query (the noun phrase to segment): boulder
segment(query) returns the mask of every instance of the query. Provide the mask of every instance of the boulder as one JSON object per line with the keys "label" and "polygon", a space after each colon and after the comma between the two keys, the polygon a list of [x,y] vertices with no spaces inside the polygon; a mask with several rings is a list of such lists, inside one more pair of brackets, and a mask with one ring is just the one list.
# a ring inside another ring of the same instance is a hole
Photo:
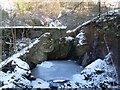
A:
{"label": "boulder", "polygon": [[53,60],[57,59],[58,60],[63,60],[68,59],[72,56],[68,55],[71,53],[74,53],[70,51],[73,46],[71,45],[73,45],[72,42],[73,41],[68,41],[64,38],[59,38],[61,39],[57,39],[54,44],[54,46],[55,46],[53,51],[48,53],[47,56],[48,54],[48,60]]}
{"label": "boulder", "polygon": [[50,33],[46,33],[42,35],[39,37],[39,42],[31,48],[30,47],[29,53],[25,54],[23,57],[23,58],[30,66],[30,68],[34,68],[35,65],[42,62],[42,61],[47,60],[47,54],[45,53],[51,52],[54,48],[54,41],[51,37],[51,34]]}

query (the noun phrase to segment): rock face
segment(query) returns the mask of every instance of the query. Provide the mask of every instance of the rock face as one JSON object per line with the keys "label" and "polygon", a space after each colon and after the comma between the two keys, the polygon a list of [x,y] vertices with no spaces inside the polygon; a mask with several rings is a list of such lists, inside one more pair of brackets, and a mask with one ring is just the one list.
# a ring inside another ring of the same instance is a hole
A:
{"label": "rock face", "polygon": [[61,60],[59,59],[64,60],[70,58],[69,55],[69,53],[73,53],[71,52],[70,51],[72,47],[72,42],[70,41],[66,41],[65,38],[61,38],[61,39],[56,40],[54,44],[55,47],[53,51],[48,53],[47,56],[48,56],[48,60],[56,60],[54,59],[59,60]]}
{"label": "rock face", "polygon": [[60,30],[54,31],[56,30],[50,30],[52,31],[47,31],[47,32],[42,34],[38,39],[39,39],[39,42],[31,48],[30,48],[28,53],[22,56],[21,58],[27,62],[30,66],[30,68],[34,68],[37,64],[42,62],[43,61],[48,59],[48,53],[52,52],[52,51],[57,47],[55,46],[60,44],[59,41],[61,39],[62,39],[65,33],[65,30],[61,31]]}
{"label": "rock face", "polygon": [[[120,57],[119,58],[120,51],[119,47],[120,37],[119,29],[120,21],[120,14],[118,13],[111,13],[113,14],[108,14],[104,15],[99,18],[96,18],[87,23],[77,27],[77,28],[71,31],[67,31],[70,36],[75,37],[80,33],[80,31],[84,29],[85,33],[86,40],[88,47],[89,48],[82,51],[86,52],[86,53],[83,54],[82,61],[80,60],[82,59],[79,59],[80,63],[81,61],[82,63],[85,57],[85,55],[87,52],[87,54],[86,57],[88,54],[89,58],[85,61],[85,64],[91,63],[93,61],[99,58],[102,59],[103,59],[108,52],[112,52],[113,53],[112,58],[118,73],[119,79],[120,77],[119,71],[120,65],[119,67],[120,63],[119,61]],[[80,52],[83,48],[79,49],[81,50],[78,49],[75,51]],[[80,45],[79,47],[83,47],[87,44],[82,45],[84,46]],[[81,53],[76,53],[79,54]],[[81,56],[80,54],[79,56]]]}
{"label": "rock face", "polygon": [[51,52],[54,48],[54,41],[51,37],[51,34],[50,33],[46,33],[42,35],[39,37],[39,43],[38,43],[29,50],[29,54],[28,52],[25,56],[22,57],[25,57],[26,62],[30,65],[31,68],[35,66],[33,65],[35,65],[42,62],[42,61],[47,60],[47,54],[45,53]]}
{"label": "rock face", "polygon": [[119,29],[120,22],[120,18],[119,14],[114,13],[112,14],[107,14],[100,17],[102,18],[96,18],[90,21],[89,22],[77,27],[76,29],[72,30],[70,30],[65,33],[65,31],[55,31],[49,30],[48,33],[42,34],[39,38],[40,41],[34,47],[30,49],[29,53],[25,56],[27,61],[31,68],[33,68],[33,66],[45,60],[63,60],[70,59],[75,60],[84,67],[92,62],[97,59],[103,59],[108,52],[112,52],[113,54],[112,59],[113,57],[113,61],[117,69],[119,70],[119,59],[120,59],[119,55],[120,51],[119,49],[120,33]]}

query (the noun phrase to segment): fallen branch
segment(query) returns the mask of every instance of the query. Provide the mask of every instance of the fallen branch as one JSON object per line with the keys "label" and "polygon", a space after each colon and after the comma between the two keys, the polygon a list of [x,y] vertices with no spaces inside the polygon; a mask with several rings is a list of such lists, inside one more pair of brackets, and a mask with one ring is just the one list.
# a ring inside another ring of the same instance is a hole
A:
{"label": "fallen branch", "polygon": [[106,47],[108,51],[108,56],[107,54],[104,60],[106,61],[106,64],[110,58],[110,61],[112,64],[115,71],[115,75],[118,82],[118,75],[114,64],[113,59],[111,55],[112,53],[110,51],[106,38],[105,33],[104,36],[104,40]]}

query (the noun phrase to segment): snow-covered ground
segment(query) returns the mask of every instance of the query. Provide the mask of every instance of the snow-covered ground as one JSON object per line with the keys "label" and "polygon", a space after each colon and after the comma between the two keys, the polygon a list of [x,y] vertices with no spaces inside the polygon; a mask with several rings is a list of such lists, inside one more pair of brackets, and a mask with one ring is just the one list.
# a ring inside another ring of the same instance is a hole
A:
{"label": "snow-covered ground", "polygon": [[117,88],[114,84],[113,87],[110,83],[118,82],[116,82],[116,78],[115,76],[116,74],[113,66],[107,64],[105,60],[97,59],[99,60],[97,60],[84,68],[84,69],[80,66],[75,63],[76,62],[70,61],[46,61],[41,64],[37,65],[37,66],[33,71],[32,73],[38,78],[40,78],[48,82],[50,87],[67,88],[102,88],[104,86],[108,88]]}
{"label": "snow-covered ground", "polygon": [[103,60],[99,59],[90,64],[84,68],[83,68],[72,61],[46,61],[42,63],[37,65],[36,68],[32,71],[32,75],[27,63],[18,58],[14,58],[12,62],[12,65],[15,65],[15,67],[13,71],[8,70],[7,72],[0,71],[0,89],[7,88],[56,88],[95,88],[117,88],[116,83],[116,78],[115,76],[116,74],[113,66],[106,63],[106,61],[109,57]]}

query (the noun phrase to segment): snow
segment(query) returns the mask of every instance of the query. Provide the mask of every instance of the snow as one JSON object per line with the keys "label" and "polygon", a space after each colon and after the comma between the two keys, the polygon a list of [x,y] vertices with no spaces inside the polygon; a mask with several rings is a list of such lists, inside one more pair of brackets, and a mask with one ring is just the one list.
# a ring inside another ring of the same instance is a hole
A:
{"label": "snow", "polygon": [[86,44],[85,39],[86,41],[86,38],[84,34],[85,34],[83,30],[79,31],[81,32],[75,37],[78,39],[78,43],[81,45],[82,45]]}
{"label": "snow", "polygon": [[72,41],[74,38],[70,36],[66,37],[65,36],[66,41]]}
{"label": "snow", "polygon": [[38,78],[42,78],[42,79],[47,81],[54,80],[70,80],[72,76],[73,75],[79,73],[80,73],[83,68],[75,63],[76,62],[70,61],[46,61],[44,62],[39,65],[37,65],[37,66],[32,72],[33,75]]}
{"label": "snow", "polygon": [[[98,68],[103,69],[106,64],[106,62],[100,59],[99,59],[95,61],[91,64],[86,67],[86,69],[90,69],[88,68],[92,69],[91,68],[93,69]],[[99,63],[99,64],[98,65],[98,63]]]}
{"label": "snow", "polygon": [[0,63],[0,68],[1,68],[7,63],[8,63],[13,60],[25,54],[25,53],[29,52],[29,48],[31,48],[40,41],[37,39],[36,40],[27,47],[26,47],[15,54],[12,55],[12,56]]}
{"label": "snow", "polygon": [[19,73],[20,74],[24,74],[28,72],[30,68],[29,69],[29,65],[25,62],[18,58],[14,58],[14,62],[13,60],[12,65],[17,65],[14,70],[14,71]]}
{"label": "snow", "polygon": [[120,13],[120,9],[115,9],[117,10],[112,10],[104,14],[107,15],[111,15],[115,14],[115,13],[119,15]]}
{"label": "snow", "polygon": [[54,26],[52,27],[57,27],[62,26],[60,21],[58,20],[57,20],[50,22],[49,25],[51,27]]}
{"label": "snow", "polygon": [[74,32],[81,27],[86,25],[98,18],[99,17],[94,17],[96,18],[91,19],[86,22],[85,22],[76,28],[72,30],[69,30],[65,33],[70,33]]}
{"label": "snow", "polygon": [[[16,65],[14,71],[13,72],[9,71],[6,72],[8,73],[5,73],[1,71],[0,72],[0,81],[3,82],[4,86],[0,88],[16,88],[16,85],[14,84],[18,84],[20,88],[21,87],[29,86],[30,85],[30,81],[23,77],[23,75],[28,74],[26,73],[31,73],[31,70],[30,72],[29,67],[27,63],[18,58],[11,58],[13,59],[12,64],[12,65]],[[19,84],[22,83],[22,86]]]}
{"label": "snow", "polygon": [[46,61],[45,62],[39,65],[37,65],[38,69],[40,67],[46,68],[49,68],[53,66],[54,64],[52,62]]}
{"label": "snow", "polygon": [[[31,71],[30,70],[29,66],[26,62],[22,61],[19,57],[24,54],[28,52],[28,49],[32,47],[37,43],[39,42],[39,39],[36,39],[35,41],[28,46],[24,48],[15,54],[4,61],[0,64],[0,67],[5,66],[3,65],[11,61],[12,61],[12,65],[15,65],[15,67],[13,71],[7,71],[7,73],[5,73],[2,71],[0,71],[0,82],[3,82],[4,86],[0,87],[0,89],[7,88],[27,88],[25,87],[32,88],[50,88],[56,86],[54,87],[63,88],[93,88],[98,87],[99,89],[101,84],[106,85],[111,88],[112,86],[107,82],[116,82],[116,80],[115,73],[116,75],[115,67],[112,65],[107,64],[106,60],[107,62],[111,57],[111,53],[107,54],[103,60],[99,59],[96,60],[84,68],[77,64],[75,63],[77,62],[69,60],[67,61],[60,61],[62,60],[56,61],[55,60],[49,61],[45,61],[40,64],[37,65],[36,68]],[[80,44],[82,45],[82,39],[85,40],[84,37],[84,32],[81,31],[76,37],[77,38],[81,39]],[[25,77],[25,75],[27,76],[29,75],[32,74],[35,76],[36,80],[30,80]],[[66,38],[69,39],[71,39],[71,37]],[[49,34],[48,32],[47,34]],[[44,35],[46,35],[45,33]]]}
{"label": "snow", "polygon": [[[30,85],[30,81],[24,78],[23,77],[20,73],[16,72],[8,73],[10,72],[6,73],[3,73],[5,72],[0,71],[0,81],[3,82],[4,86],[0,88],[15,88],[16,86],[14,83],[18,84],[21,83],[24,85],[30,86],[28,85]],[[16,81],[17,81],[17,82],[16,83]],[[22,86],[21,85],[21,87],[22,87]]]}
{"label": "snow", "polygon": [[61,10],[57,18],[60,18],[62,16],[62,12]]}
{"label": "snow", "polygon": [[45,81],[44,81],[41,79],[37,78],[36,80],[31,82],[32,89],[33,88],[43,88],[41,89],[49,88],[49,83]]}
{"label": "snow", "polygon": [[[36,80],[32,80],[32,81],[26,78],[24,75],[29,75],[31,72],[29,69],[29,68],[28,64],[17,57],[13,59],[12,64],[16,66],[13,72],[8,71],[7,73],[0,71],[0,82],[3,82],[4,86],[0,87],[0,89],[7,88],[39,88],[46,89],[54,87],[63,88],[96,88],[94,87],[100,88],[101,83],[102,84],[107,85],[107,87],[113,88],[112,87],[109,83],[110,82],[116,82],[116,78],[114,77],[115,73],[113,65],[109,65],[106,63],[106,59],[107,61],[109,57],[110,59],[110,54],[108,54],[105,59],[101,60],[102,59],[98,59],[87,66],[84,69],[73,61],[70,60],[66,61],[45,61],[42,63],[37,65],[35,69],[33,71],[32,69],[32,74],[36,77]],[[102,73],[97,73],[97,71],[99,71]],[[87,77],[88,79],[85,78]],[[115,86],[114,88],[116,88]]]}
{"label": "snow", "polygon": [[64,82],[66,80],[53,80],[53,82]]}
{"label": "snow", "polygon": [[20,39],[17,39],[16,42],[17,51],[19,51],[28,46],[35,41],[34,39],[32,40],[29,38],[24,38]]}
{"label": "snow", "polygon": [[11,28],[16,29],[14,28],[22,29],[25,28],[32,29],[36,28],[34,29],[66,29],[68,27],[66,26],[48,26],[50,27],[46,26],[5,26],[3,27],[4,26],[0,27],[0,29],[7,29]]}
{"label": "snow", "polygon": [[[109,65],[106,64],[105,60],[104,60],[99,59],[95,61],[89,65],[85,67],[85,68],[82,72],[81,70],[81,74],[77,74],[73,75],[73,80],[71,81],[75,82],[79,82],[81,87],[85,86],[88,87],[93,87],[98,86],[101,84],[99,83],[104,83],[106,81],[110,82],[111,81],[115,81],[115,77],[113,77],[114,71],[113,66]],[[96,70],[103,70],[103,73],[99,74],[96,74]],[[89,76],[90,78],[89,79],[91,80],[85,80],[85,76]]]}
{"label": "snow", "polygon": [[[94,85],[98,85],[102,82],[107,81],[112,81],[110,80],[114,81],[115,79],[116,78],[112,76],[115,76],[112,74],[115,74],[114,67],[110,65],[107,65],[105,61],[106,60],[103,60],[99,59],[95,61],[89,65],[85,67],[85,68],[81,73],[81,75],[77,75],[74,77],[72,78],[76,78],[73,80],[80,81],[81,83],[81,79],[77,79],[80,78],[82,78],[82,81],[83,81],[86,83],[85,80],[83,80],[83,75],[84,76],[87,75],[91,75],[92,79],[91,81],[87,81],[87,84],[94,83]],[[103,73],[98,75],[96,73],[97,69],[98,70],[101,71],[99,70],[103,71]]]}
{"label": "snow", "polygon": [[107,72],[108,73],[114,73],[115,75],[115,70],[112,68],[115,68],[111,65],[108,65],[105,60],[98,59],[91,64],[85,67],[84,71],[80,72],[82,73],[87,72],[87,73],[96,72],[96,70],[103,70]]}
{"label": "snow", "polygon": [[10,85],[5,85],[2,87],[0,87],[0,90],[2,90],[4,88],[15,88],[15,85],[12,83],[8,84]]}
{"label": "snow", "polygon": [[32,47],[37,43],[40,41],[37,39],[35,41],[28,46],[23,49],[19,51],[15,54],[12,55],[12,56],[0,63],[0,68],[4,67],[7,63],[12,62],[12,65],[15,65],[15,67],[13,71],[7,71],[7,73],[5,73],[1,71],[0,72],[0,82],[3,82],[4,85],[1,87],[0,88],[13,88],[20,87],[24,88],[29,87],[30,83],[31,83],[28,79],[23,76],[31,73],[31,72],[28,64],[20,59],[19,57],[22,55],[23,55],[28,52],[28,49]]}

